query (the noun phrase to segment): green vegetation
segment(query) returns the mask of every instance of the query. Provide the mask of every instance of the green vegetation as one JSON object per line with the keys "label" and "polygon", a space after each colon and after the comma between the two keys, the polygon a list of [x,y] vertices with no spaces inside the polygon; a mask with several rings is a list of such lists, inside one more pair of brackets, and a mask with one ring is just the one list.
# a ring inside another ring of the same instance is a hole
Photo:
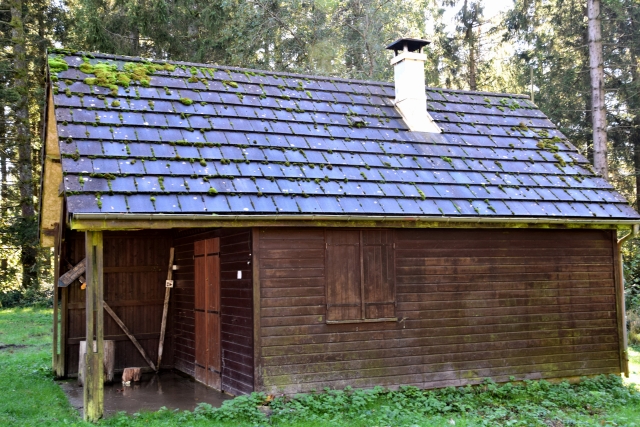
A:
{"label": "green vegetation", "polygon": [[180,98],[180,100],[179,100],[182,104],[187,106],[192,105],[194,101],[192,99],[186,98]]}
{"label": "green vegetation", "polygon": [[545,150],[547,150],[553,153],[557,152],[560,148],[556,144],[562,141],[559,137],[555,137],[551,139],[543,139],[541,140],[536,144],[538,148]]}
{"label": "green vegetation", "polygon": [[223,85],[232,87],[233,88],[238,88],[238,84],[236,82],[227,80],[222,80]]}
{"label": "green vegetation", "polygon": [[[99,422],[99,426],[127,427],[150,426],[228,427],[235,426],[327,427],[332,426],[356,427],[387,426],[464,426],[640,426],[640,395],[633,386],[626,385],[616,376],[601,376],[573,385],[566,383],[553,384],[543,381],[531,381],[498,385],[489,381],[477,386],[426,391],[406,386],[394,392],[380,387],[367,390],[331,390],[285,399],[256,393],[224,402],[223,408],[213,408],[206,404],[200,404],[194,412],[165,410],[128,415],[119,414]],[[0,425],[33,426],[60,426],[65,425],[89,427],[70,406],[51,374],[51,309],[33,308],[0,309],[0,390]],[[632,376],[640,374],[640,352],[630,349]],[[267,417],[260,407],[267,407],[272,416]]]}
{"label": "green vegetation", "polygon": [[87,74],[92,74],[96,77],[89,77],[85,78],[84,83],[91,85],[95,85],[110,88],[113,95],[117,95],[118,91],[118,86],[128,88],[132,81],[138,82],[143,86],[149,86],[150,82],[151,74],[157,71],[173,71],[175,66],[168,64],[161,64],[145,62],[126,62],[120,71],[117,64],[112,62],[100,62],[93,65],[86,59],[84,63],[79,66],[80,70]]}
{"label": "green vegetation", "polygon": [[52,309],[24,308],[0,309],[0,387],[3,391],[0,395],[0,426],[53,426],[64,425],[66,421],[78,421],[77,413],[72,409],[60,388],[53,379],[51,371],[51,335]]}
{"label": "green vegetation", "polygon": [[68,70],[68,65],[64,58],[55,56],[50,56],[48,60],[49,69],[51,73],[57,73]]}
{"label": "green vegetation", "polygon": [[451,158],[446,156],[441,156],[441,159],[448,163],[449,165],[453,167],[453,162]]}

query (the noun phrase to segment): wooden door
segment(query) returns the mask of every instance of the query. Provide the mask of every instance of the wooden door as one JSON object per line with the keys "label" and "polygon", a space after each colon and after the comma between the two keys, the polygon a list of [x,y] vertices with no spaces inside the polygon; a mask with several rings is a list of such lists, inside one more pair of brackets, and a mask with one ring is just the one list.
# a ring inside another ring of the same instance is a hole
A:
{"label": "wooden door", "polygon": [[195,379],[209,386],[217,389],[221,389],[220,306],[220,274],[219,237],[194,242],[194,253],[195,315]]}

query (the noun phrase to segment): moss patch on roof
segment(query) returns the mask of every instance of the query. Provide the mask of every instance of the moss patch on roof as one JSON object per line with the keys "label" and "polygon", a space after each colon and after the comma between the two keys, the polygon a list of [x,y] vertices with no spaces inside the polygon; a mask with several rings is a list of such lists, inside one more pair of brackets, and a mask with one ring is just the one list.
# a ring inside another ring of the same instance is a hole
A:
{"label": "moss patch on roof", "polygon": [[115,62],[99,62],[95,65],[90,63],[89,59],[85,57],[83,63],[79,66],[79,70],[86,74],[92,74],[96,77],[88,77],[84,79],[84,83],[91,85],[95,85],[111,89],[112,95],[117,96],[118,92],[118,87],[128,88],[132,81],[140,83],[143,87],[149,87],[150,83],[151,75],[158,71],[174,71],[176,67],[170,63],[159,64],[147,62],[126,62],[119,67]]}

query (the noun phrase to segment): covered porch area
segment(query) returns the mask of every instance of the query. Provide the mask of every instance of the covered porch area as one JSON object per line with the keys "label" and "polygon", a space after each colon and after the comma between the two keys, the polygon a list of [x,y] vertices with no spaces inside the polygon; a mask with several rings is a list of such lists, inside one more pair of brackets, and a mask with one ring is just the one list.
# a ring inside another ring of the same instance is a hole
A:
{"label": "covered porch area", "polygon": [[[77,378],[80,368],[80,342],[97,341],[94,350],[88,345],[84,366],[84,387],[69,388],[69,395],[82,396],[85,419],[94,421],[112,410],[128,410],[140,402],[140,409],[160,408],[166,396],[184,394],[196,400],[183,401],[177,409],[186,409],[197,400],[213,404],[229,396],[253,392],[253,309],[251,229],[239,228],[217,229],[179,229],[108,231],[67,231],[60,235],[56,247],[57,279],[83,262],[85,267],[82,275],[69,284],[56,287],[54,314],[54,349],[53,366],[59,378]],[[104,341],[113,341],[114,384],[103,385]],[[119,379],[123,369],[132,367],[142,368],[143,382],[124,388]],[[170,381],[153,382],[171,373]],[[196,387],[181,374],[199,382]]]}

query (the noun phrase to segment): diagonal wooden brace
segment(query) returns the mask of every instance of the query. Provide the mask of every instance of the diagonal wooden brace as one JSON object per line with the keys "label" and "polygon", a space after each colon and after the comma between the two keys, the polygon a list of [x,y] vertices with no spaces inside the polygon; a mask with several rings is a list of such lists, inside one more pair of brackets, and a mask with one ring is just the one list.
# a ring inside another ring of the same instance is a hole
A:
{"label": "diagonal wooden brace", "polygon": [[110,315],[132,342],[137,349],[148,364],[154,371],[157,369],[153,363],[137,340],[122,321],[117,315],[109,306],[106,301],[103,301],[103,305],[105,310]]}

